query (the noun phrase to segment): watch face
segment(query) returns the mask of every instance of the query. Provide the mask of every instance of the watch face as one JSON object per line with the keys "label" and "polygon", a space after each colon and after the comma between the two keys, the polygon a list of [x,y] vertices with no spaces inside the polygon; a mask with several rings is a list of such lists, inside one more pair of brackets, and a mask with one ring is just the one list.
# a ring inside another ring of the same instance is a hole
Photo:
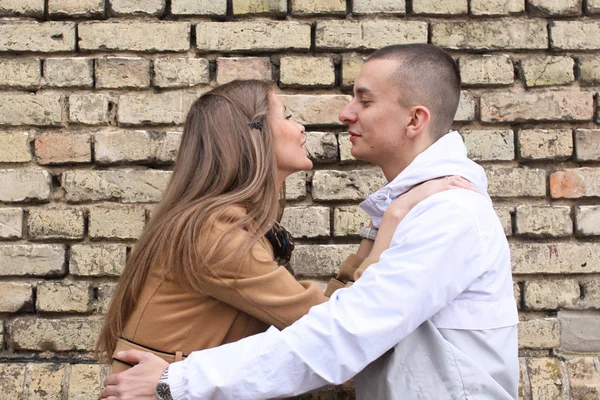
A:
{"label": "watch face", "polygon": [[156,389],[156,393],[159,399],[164,400],[168,400],[172,399],[172,398],[169,385],[167,382],[159,382],[157,385]]}

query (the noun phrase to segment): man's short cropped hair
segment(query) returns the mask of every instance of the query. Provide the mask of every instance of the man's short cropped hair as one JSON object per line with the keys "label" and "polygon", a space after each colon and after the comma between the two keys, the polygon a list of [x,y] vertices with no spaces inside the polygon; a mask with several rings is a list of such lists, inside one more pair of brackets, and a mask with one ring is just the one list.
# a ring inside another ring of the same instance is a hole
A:
{"label": "man's short cropped hair", "polygon": [[398,69],[395,79],[400,91],[400,104],[405,107],[420,105],[427,107],[431,113],[430,132],[437,139],[450,130],[457,110],[460,97],[460,89],[461,81],[459,69],[453,58],[445,51],[433,45],[427,44],[408,44],[406,45],[394,45],[381,48],[370,55],[367,61],[381,59],[398,61]]}

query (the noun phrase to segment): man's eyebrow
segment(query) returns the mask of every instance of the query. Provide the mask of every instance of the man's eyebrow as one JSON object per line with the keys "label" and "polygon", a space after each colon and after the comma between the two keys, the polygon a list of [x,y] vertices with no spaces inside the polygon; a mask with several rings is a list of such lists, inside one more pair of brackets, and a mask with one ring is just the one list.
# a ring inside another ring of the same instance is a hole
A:
{"label": "man's eyebrow", "polygon": [[355,93],[358,94],[372,93],[374,92],[370,89],[365,87],[359,87],[355,89]]}

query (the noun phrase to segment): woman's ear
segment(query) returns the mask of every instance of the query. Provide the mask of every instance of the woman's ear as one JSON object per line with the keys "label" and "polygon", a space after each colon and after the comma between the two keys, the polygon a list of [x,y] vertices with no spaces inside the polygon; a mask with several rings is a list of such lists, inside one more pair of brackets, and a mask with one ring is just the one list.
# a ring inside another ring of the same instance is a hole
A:
{"label": "woman's ear", "polygon": [[414,106],[411,111],[411,118],[406,128],[406,134],[409,138],[413,139],[423,132],[427,131],[428,126],[430,122],[430,112],[427,107],[421,106]]}

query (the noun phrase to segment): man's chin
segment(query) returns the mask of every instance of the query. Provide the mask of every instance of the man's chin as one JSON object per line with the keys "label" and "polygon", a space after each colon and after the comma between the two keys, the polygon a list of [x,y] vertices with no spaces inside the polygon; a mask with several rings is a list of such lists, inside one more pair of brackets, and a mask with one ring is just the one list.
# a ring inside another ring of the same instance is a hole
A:
{"label": "man's chin", "polygon": [[365,155],[360,153],[359,151],[355,151],[354,146],[351,150],[351,155],[357,160],[367,162],[372,162],[369,158],[369,157]]}

